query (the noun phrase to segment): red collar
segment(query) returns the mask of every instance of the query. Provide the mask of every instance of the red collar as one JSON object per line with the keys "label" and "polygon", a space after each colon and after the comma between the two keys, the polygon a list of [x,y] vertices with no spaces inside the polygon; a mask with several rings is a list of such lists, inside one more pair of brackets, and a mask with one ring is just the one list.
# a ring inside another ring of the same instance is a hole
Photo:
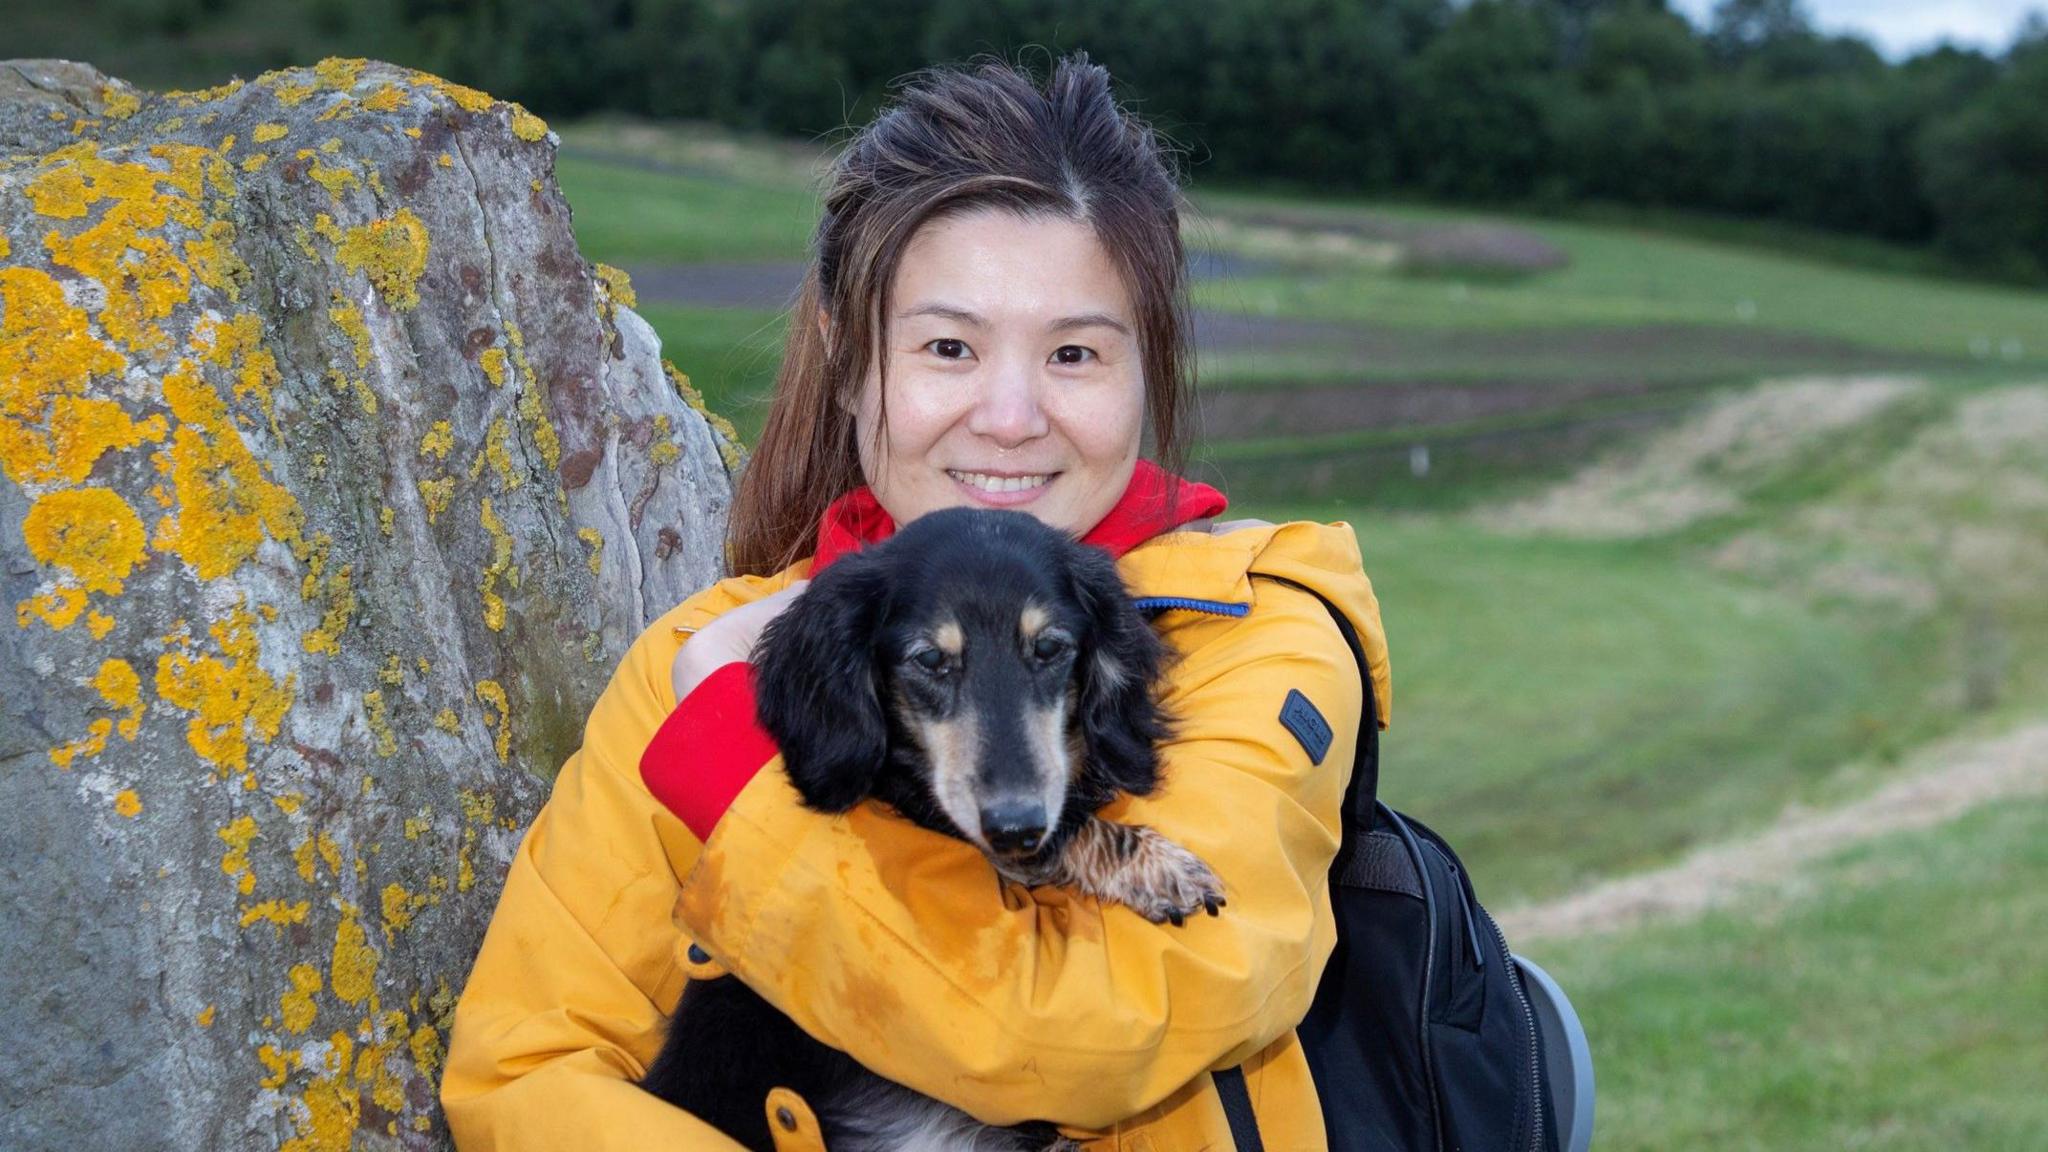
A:
{"label": "red collar", "polygon": [[[1118,557],[1151,537],[1191,521],[1222,513],[1228,501],[1212,486],[1183,479],[1173,486],[1169,502],[1169,474],[1152,461],[1140,459],[1122,496],[1101,521],[1082,537],[1082,542],[1099,547]],[[822,517],[812,571],[820,571],[841,556],[892,536],[897,525],[864,485],[833,501]]]}

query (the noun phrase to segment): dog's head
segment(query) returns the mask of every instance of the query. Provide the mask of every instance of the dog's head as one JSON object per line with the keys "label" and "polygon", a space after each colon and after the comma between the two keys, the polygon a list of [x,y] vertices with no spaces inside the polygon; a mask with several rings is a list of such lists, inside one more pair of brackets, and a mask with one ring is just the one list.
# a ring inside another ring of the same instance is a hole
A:
{"label": "dog's head", "polygon": [[870,795],[889,802],[915,821],[956,833],[996,857],[1027,858],[1120,791],[1149,793],[1158,781],[1155,746],[1167,729],[1155,692],[1162,646],[1128,598],[1111,558],[1022,513],[951,508],[921,517],[878,546],[838,560],[766,629],[755,654],[760,719],[782,749],[791,779],[807,805],[842,812]]}

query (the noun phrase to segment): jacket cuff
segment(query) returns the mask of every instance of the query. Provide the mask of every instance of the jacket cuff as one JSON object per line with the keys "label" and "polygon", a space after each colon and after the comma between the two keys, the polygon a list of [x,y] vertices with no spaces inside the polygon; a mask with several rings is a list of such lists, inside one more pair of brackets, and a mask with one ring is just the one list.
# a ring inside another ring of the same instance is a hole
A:
{"label": "jacket cuff", "polygon": [[640,766],[642,779],[651,793],[702,841],[707,841],[718,822],[740,791],[779,751],[757,719],[751,664],[738,660],[721,667],[694,687],[663,723],[643,753]]}

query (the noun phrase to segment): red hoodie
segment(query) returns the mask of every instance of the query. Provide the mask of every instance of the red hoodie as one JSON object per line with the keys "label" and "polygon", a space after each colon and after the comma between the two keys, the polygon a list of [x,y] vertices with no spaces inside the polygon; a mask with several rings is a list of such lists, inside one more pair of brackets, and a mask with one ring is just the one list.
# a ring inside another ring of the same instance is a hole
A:
{"label": "red hoodie", "polygon": [[[757,771],[779,752],[757,720],[750,665],[737,660],[718,669],[691,690],[656,733],[641,758],[641,775],[649,790],[702,840],[708,840],[720,817]],[[1202,483],[1173,479],[1153,461],[1139,460],[1127,488],[1112,509],[1081,540],[1118,556],[1160,533],[1223,511],[1227,502],[1219,491]],[[889,538],[896,530],[894,521],[864,485],[833,501],[822,517],[811,572],[813,576],[843,555]]]}

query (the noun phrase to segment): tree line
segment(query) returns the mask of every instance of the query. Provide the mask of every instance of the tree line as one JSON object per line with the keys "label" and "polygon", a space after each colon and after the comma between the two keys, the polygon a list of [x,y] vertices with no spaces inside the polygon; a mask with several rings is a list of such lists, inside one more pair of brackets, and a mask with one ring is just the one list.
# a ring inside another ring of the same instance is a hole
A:
{"label": "tree line", "polygon": [[1184,146],[1193,177],[1499,205],[1557,206],[1591,201],[1762,218],[1936,249],[1956,263],[1995,278],[2048,283],[2048,24],[2036,18],[2002,55],[1945,47],[1891,63],[1863,39],[1819,32],[1797,0],[1724,0],[1700,28],[1656,0],[795,0],[303,0],[284,24],[263,0],[104,0],[130,37],[180,37],[243,19],[299,29],[324,51],[357,51],[425,68],[558,116],[612,110],[814,136],[864,121],[895,79],[925,64],[991,51],[1043,67],[1053,54],[1083,48],[1115,74],[1126,101]]}

